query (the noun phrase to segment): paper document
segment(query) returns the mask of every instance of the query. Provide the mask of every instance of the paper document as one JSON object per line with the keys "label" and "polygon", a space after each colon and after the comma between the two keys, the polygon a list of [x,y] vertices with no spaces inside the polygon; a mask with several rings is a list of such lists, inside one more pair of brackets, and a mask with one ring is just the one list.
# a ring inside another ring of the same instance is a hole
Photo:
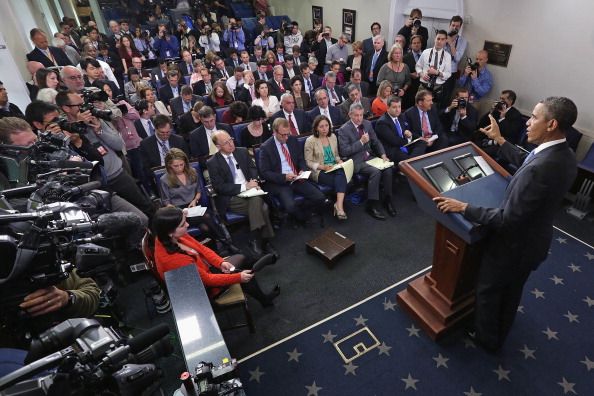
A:
{"label": "paper document", "polygon": [[268,193],[262,190],[263,189],[252,188],[248,190],[242,192],[237,195],[239,197],[246,198],[258,196],[267,194]]}
{"label": "paper document", "polygon": [[203,216],[207,209],[206,207],[198,206],[193,206],[195,207],[186,208],[187,212],[187,217],[196,217]]}
{"label": "paper document", "polygon": [[491,167],[484,159],[482,156],[474,156],[474,158],[481,169],[485,172],[486,176],[490,175],[494,173],[494,171]]}
{"label": "paper document", "polygon": [[[403,147],[407,147],[423,139],[424,138],[420,137],[416,139],[415,139],[403,146]],[[438,139],[438,135],[434,134],[428,140],[428,142],[430,142],[434,141]]]}
{"label": "paper document", "polygon": [[343,162],[339,164],[335,164],[332,169],[326,171],[324,172],[328,173],[332,172],[338,169],[344,169],[345,174],[347,183],[352,179],[352,177],[354,170],[354,164],[352,159]]}
{"label": "paper document", "polygon": [[303,171],[302,173],[298,175],[296,179],[295,179],[290,183],[293,183],[298,180],[303,179],[305,180],[309,178],[311,174],[311,171]]}
{"label": "paper document", "polygon": [[366,161],[367,164],[381,170],[394,166],[394,162],[390,161],[385,161],[381,158],[377,157],[370,160]]}

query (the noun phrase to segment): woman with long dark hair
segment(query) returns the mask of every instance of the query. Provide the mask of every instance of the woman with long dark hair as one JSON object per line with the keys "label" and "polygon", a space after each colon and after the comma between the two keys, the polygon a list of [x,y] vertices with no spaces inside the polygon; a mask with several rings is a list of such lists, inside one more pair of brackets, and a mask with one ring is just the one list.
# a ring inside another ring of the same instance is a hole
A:
{"label": "woman with long dark hair", "polygon": [[274,263],[275,259],[274,255],[266,255],[253,265],[249,265],[243,255],[234,255],[224,260],[215,252],[200,243],[187,233],[188,225],[185,214],[181,209],[174,207],[167,207],[158,209],[153,218],[153,229],[155,237],[155,258],[158,274],[164,279],[164,272],[192,263],[197,267],[201,279],[205,286],[210,297],[215,298],[225,291],[228,286],[239,283],[245,292],[259,301],[265,307],[273,306],[273,301],[280,293],[280,288],[276,285],[270,293],[264,293],[260,287],[255,277],[255,272],[265,265]]}

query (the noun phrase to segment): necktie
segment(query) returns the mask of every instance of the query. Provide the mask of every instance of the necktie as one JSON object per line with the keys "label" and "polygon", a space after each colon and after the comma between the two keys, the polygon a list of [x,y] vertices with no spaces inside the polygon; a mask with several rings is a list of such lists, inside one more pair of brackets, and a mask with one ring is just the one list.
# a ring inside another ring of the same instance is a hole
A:
{"label": "necktie", "polygon": [[323,115],[325,115],[328,119],[330,123],[330,126],[333,127],[332,120],[330,116],[328,108],[324,109],[322,109]]}
{"label": "necktie", "polygon": [[424,138],[428,138],[432,135],[429,129],[429,124],[426,112],[423,112],[422,120],[422,124],[421,126]]}
{"label": "necktie", "polygon": [[230,156],[228,157],[227,158],[228,166],[229,166],[233,179],[234,182],[236,178],[236,167],[233,161],[231,156]]}
{"label": "necktie", "polygon": [[[403,138],[403,133],[398,119],[396,117],[394,120],[394,125],[395,123],[396,130],[400,138]],[[400,149],[403,153],[408,153],[408,149],[407,148],[402,146]]]}
{"label": "necktie", "polygon": [[290,127],[291,135],[295,135],[294,136],[298,135],[298,132],[295,125],[293,121],[292,114],[288,114],[288,119]]}
{"label": "necktie", "polygon": [[306,84],[308,88],[308,92],[306,93],[310,94],[313,90],[313,88],[310,80],[309,78],[305,80],[307,84]]}
{"label": "necktie", "polygon": [[336,93],[334,89],[331,89],[331,95],[333,99],[334,104],[338,103],[339,101],[339,100]]}
{"label": "necktie", "polygon": [[523,166],[527,164],[534,158],[535,154],[534,150],[532,150],[526,157],[523,162],[522,166]]}
{"label": "necktie", "polygon": [[149,132],[149,137],[153,135],[154,135],[155,131],[155,130],[154,126],[151,120],[149,118],[148,122]]}
{"label": "necktie", "polygon": [[285,92],[285,89],[281,81],[280,83],[279,81],[278,86],[279,84],[279,88],[281,92]]}
{"label": "necktie", "polygon": [[249,89],[250,95],[253,101],[255,99],[255,95],[254,88],[251,84],[249,87]]}
{"label": "necktie", "polygon": [[157,140],[159,146],[161,159],[161,165],[164,166],[165,164],[165,157],[169,151],[167,146],[167,142],[163,142],[158,139]]}
{"label": "necktie", "polygon": [[192,65],[190,64],[187,65],[188,69],[188,73],[190,76],[193,72]]}
{"label": "necktie", "polygon": [[286,144],[281,144],[281,149],[286,160],[292,170],[293,174],[297,175],[299,173],[298,172],[294,165],[292,161],[291,156],[286,146]]}
{"label": "necktie", "polygon": [[205,89],[207,94],[211,94],[210,93],[212,89],[212,87],[210,83],[206,84],[205,85]]}
{"label": "necktie", "polygon": [[251,71],[250,70],[249,62],[248,64],[244,64],[245,70]]}
{"label": "necktie", "polygon": [[[365,134],[365,130],[362,124],[357,127],[359,135],[359,138],[363,138],[361,137]],[[364,151],[363,160],[365,161],[369,158],[369,154],[366,149],[366,147],[364,147]],[[366,146],[367,144],[363,145]]]}
{"label": "necktie", "polygon": [[184,113],[188,112],[191,108],[191,102],[188,102],[184,101],[183,103],[183,107]]}
{"label": "necktie", "polygon": [[265,73],[260,72],[260,79],[266,81],[267,81],[267,77]]}
{"label": "necktie", "polygon": [[228,74],[226,70],[227,69],[224,69],[222,70],[224,78],[229,78]]}

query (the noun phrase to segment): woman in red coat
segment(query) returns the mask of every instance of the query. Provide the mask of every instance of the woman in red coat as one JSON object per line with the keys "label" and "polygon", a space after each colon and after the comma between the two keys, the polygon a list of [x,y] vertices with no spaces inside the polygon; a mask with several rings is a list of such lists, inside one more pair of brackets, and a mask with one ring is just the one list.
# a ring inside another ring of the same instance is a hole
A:
{"label": "woman in red coat", "polygon": [[[159,276],[164,279],[164,272],[192,263],[196,265],[201,278],[211,298],[215,298],[223,292],[232,284],[241,283],[242,289],[261,303],[263,307],[273,306],[273,299],[279,295],[280,289],[277,285],[270,293],[266,294],[262,291],[256,279],[251,265],[246,265],[244,255],[233,255],[225,260],[212,250],[202,245],[187,233],[188,225],[185,214],[181,209],[174,207],[165,207],[158,210],[153,219],[153,226],[156,238],[155,243],[155,259]],[[264,265],[274,263],[274,255],[266,255],[252,266],[260,268]]]}

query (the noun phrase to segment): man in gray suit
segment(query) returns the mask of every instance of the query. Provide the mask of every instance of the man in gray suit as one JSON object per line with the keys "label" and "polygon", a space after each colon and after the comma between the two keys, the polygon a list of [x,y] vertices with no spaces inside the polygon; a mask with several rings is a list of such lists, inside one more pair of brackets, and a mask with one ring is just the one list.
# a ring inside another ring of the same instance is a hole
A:
{"label": "man in gray suit", "polygon": [[485,208],[443,197],[436,197],[437,207],[443,212],[461,213],[470,221],[484,225],[492,231],[482,259],[477,281],[475,303],[475,341],[489,352],[494,352],[501,348],[513,323],[522,294],[523,287],[529,276],[547,256],[553,233],[553,219],[562,203],[564,196],[571,186],[577,174],[576,159],[566,140],[566,133],[577,118],[577,108],[570,99],[562,97],[550,97],[536,105],[527,124],[527,142],[538,145],[528,156],[505,139],[501,134],[497,120],[490,115],[490,126],[480,130],[500,146],[500,154],[509,162],[520,167],[509,182],[499,208]]}
{"label": "man in gray suit", "polygon": [[337,132],[339,147],[339,151],[341,156],[353,159],[355,169],[355,173],[361,173],[369,177],[367,191],[368,189],[368,201],[366,211],[374,218],[380,220],[385,220],[385,216],[380,209],[380,181],[383,186],[384,192],[384,205],[387,211],[390,216],[395,216],[396,212],[393,207],[391,200],[392,196],[392,167],[381,170],[366,163],[366,162],[374,157],[380,157],[385,161],[389,161],[383,146],[377,137],[370,122],[363,118],[364,111],[362,104],[356,103],[351,105],[349,113],[350,121],[345,123]]}
{"label": "man in gray suit", "polygon": [[351,84],[347,86],[348,99],[338,106],[341,111],[343,115],[343,118],[347,118],[350,110],[350,106],[355,103],[360,103],[364,111],[364,116],[371,114],[371,103],[369,98],[363,97],[359,88],[355,84]]}

